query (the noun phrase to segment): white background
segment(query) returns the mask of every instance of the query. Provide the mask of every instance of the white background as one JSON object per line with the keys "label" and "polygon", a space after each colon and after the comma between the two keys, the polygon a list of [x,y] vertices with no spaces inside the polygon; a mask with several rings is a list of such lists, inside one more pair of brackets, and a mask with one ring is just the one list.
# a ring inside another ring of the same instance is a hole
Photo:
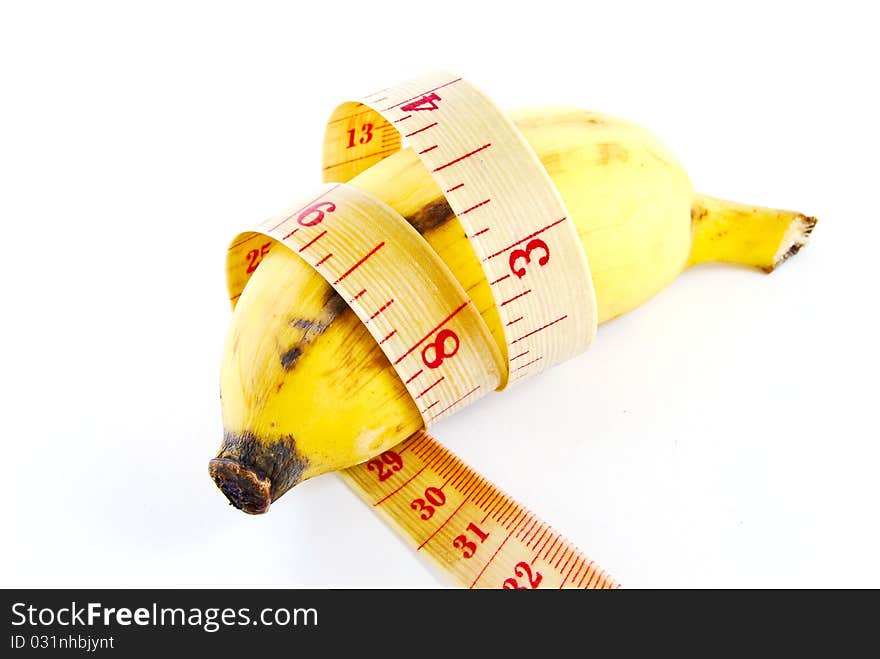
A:
{"label": "white background", "polygon": [[218,371],[229,312],[224,283],[224,252],[232,235],[290,204],[318,183],[322,124],[336,102],[434,68],[454,69],[476,82],[503,107],[568,103],[623,116],[655,130],[686,164],[697,188],[709,194],[807,212],[820,218],[811,246],[771,276],[735,267],[706,266],[690,271],[641,309],[602,327],[591,352],[507,393],[490,397],[437,427],[436,435],[473,466],[548,520],[628,587],[880,586],[878,504],[876,250],[878,235],[877,40],[867,3],[743,2],[561,3],[383,2],[227,3],[7,2],[0,11],[0,204],[3,232],[2,412],[3,540],[0,544],[0,583],[4,586],[203,586],[434,587],[447,585],[330,474],[294,488],[263,517],[246,517],[229,507],[206,473],[220,439]]}

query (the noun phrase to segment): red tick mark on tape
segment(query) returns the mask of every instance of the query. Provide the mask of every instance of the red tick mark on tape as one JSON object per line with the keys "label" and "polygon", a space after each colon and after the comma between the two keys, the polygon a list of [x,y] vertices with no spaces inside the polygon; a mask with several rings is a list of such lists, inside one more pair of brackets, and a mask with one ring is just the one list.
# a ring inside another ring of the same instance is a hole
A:
{"label": "red tick mark on tape", "polygon": [[441,377],[422,391],[416,396],[416,399],[420,398],[429,391],[438,385],[445,380],[445,376],[441,376]]}
{"label": "red tick mark on tape", "polygon": [[567,314],[536,329],[531,331],[524,335],[510,342],[513,344],[523,340],[549,327],[558,323],[567,318]]}
{"label": "red tick mark on tape", "polygon": [[487,261],[506,252],[520,244],[561,223],[565,221],[568,218],[564,217],[520,239],[506,247],[500,250],[499,250],[483,259],[483,261]]}
{"label": "red tick mark on tape", "polygon": [[389,333],[381,340],[379,341],[379,345],[383,344],[395,335],[397,331],[396,328]]}
{"label": "red tick mark on tape", "polygon": [[384,240],[370,250],[367,254],[362,257],[336,280],[332,284],[338,284],[346,278],[385,245]]}
{"label": "red tick mark on tape", "polygon": [[529,289],[517,295],[502,302],[499,306],[504,306],[530,293],[533,289]]}
{"label": "red tick mark on tape", "polygon": [[297,250],[301,253],[311,246],[321,238],[329,232],[325,230],[318,235],[310,241]]}
{"label": "red tick mark on tape", "polygon": [[514,371],[518,371],[524,369],[533,364],[541,360],[542,356],[537,358],[532,360],[528,362],[517,367]]}
{"label": "red tick mark on tape", "polygon": [[485,205],[489,203],[491,199],[487,199],[474,205],[461,212],[459,215],[464,215]]}
{"label": "red tick mark on tape", "polygon": [[374,319],[390,306],[394,302],[393,298],[387,302],[369,317],[367,322],[371,321]]}
{"label": "red tick mark on tape", "polygon": [[491,146],[491,143],[488,143],[480,147],[440,166],[432,170],[434,172],[440,171],[465,159]]}
{"label": "red tick mark on tape", "polygon": [[480,385],[478,385],[457,399],[452,403],[429,419],[429,421],[435,419],[462,401],[469,396],[476,392],[480,387]]}
{"label": "red tick mark on tape", "polygon": [[405,135],[408,138],[429,129],[439,124],[436,122],[430,124],[412,132]]}

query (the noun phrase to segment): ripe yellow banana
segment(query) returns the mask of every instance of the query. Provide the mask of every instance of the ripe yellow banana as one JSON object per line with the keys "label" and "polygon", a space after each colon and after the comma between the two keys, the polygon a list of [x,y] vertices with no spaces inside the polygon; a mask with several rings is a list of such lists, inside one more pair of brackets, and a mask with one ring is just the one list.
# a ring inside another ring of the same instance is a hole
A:
{"label": "ripe yellow banana", "polygon": [[[397,444],[423,426],[422,417],[393,367],[362,323],[326,281],[290,249],[271,249],[245,288],[234,311],[222,361],[221,390],[224,433],[222,446],[210,465],[211,476],[233,505],[249,513],[260,513],[293,485],[322,473],[358,464]],[[630,123],[601,114],[573,109],[549,108],[512,113],[513,120],[541,160],[565,202],[591,267],[600,323],[631,310],[658,292],[690,265],[713,260],[745,264],[769,271],[804,246],[816,221],[799,213],[741,205],[695,194],[685,170],[653,135]],[[442,193],[416,155],[409,149],[395,153],[348,182],[376,196],[401,213],[432,246],[474,301],[502,351],[506,346],[492,294],[476,255]]]}

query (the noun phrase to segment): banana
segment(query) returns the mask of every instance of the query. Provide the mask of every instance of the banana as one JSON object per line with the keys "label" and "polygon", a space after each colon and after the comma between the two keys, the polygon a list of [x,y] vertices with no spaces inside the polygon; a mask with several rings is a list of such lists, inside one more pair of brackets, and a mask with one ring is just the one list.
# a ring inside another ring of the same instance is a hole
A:
{"label": "banana", "polygon": [[[224,351],[221,374],[221,392],[224,435],[221,448],[209,466],[211,476],[233,505],[247,513],[260,513],[295,484],[320,474],[356,465],[399,443],[423,426],[419,411],[387,358],[361,322],[326,281],[290,249],[271,249],[245,288],[235,308]],[[798,213],[743,205],[697,194],[681,164],[652,134],[626,121],[593,112],[567,108],[545,108],[511,113],[512,119],[541,160],[565,202],[590,265],[601,323],[628,312],[652,297],[689,266],[713,260],[744,264],[771,271],[805,245],[817,220]],[[412,151],[407,148],[385,159],[348,182],[381,199],[403,215],[440,256],[470,296],[503,352],[506,346],[492,294],[475,253],[440,189]]]}

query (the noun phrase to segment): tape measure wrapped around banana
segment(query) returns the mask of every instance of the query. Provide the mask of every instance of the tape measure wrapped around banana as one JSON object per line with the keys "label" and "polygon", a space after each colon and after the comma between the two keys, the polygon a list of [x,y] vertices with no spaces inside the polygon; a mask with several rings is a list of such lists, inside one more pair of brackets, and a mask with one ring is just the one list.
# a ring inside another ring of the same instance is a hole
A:
{"label": "tape measure wrapped around banana", "polygon": [[[553,107],[502,113],[468,82],[447,73],[436,73],[342,105],[332,115],[325,134],[324,179],[330,184],[234,241],[228,255],[228,284],[235,309],[222,360],[221,389],[224,438],[209,473],[233,505],[247,513],[260,513],[295,484],[325,472],[347,469],[383,454],[430,424],[487,394],[572,356],[589,346],[596,325],[632,310],[656,294],[688,266],[711,261],[745,264],[770,272],[805,245],[816,220],[799,213],[744,205],[697,194],[680,163],[652,134],[626,121],[587,110]],[[393,458],[379,465],[391,470],[399,466]]]}

